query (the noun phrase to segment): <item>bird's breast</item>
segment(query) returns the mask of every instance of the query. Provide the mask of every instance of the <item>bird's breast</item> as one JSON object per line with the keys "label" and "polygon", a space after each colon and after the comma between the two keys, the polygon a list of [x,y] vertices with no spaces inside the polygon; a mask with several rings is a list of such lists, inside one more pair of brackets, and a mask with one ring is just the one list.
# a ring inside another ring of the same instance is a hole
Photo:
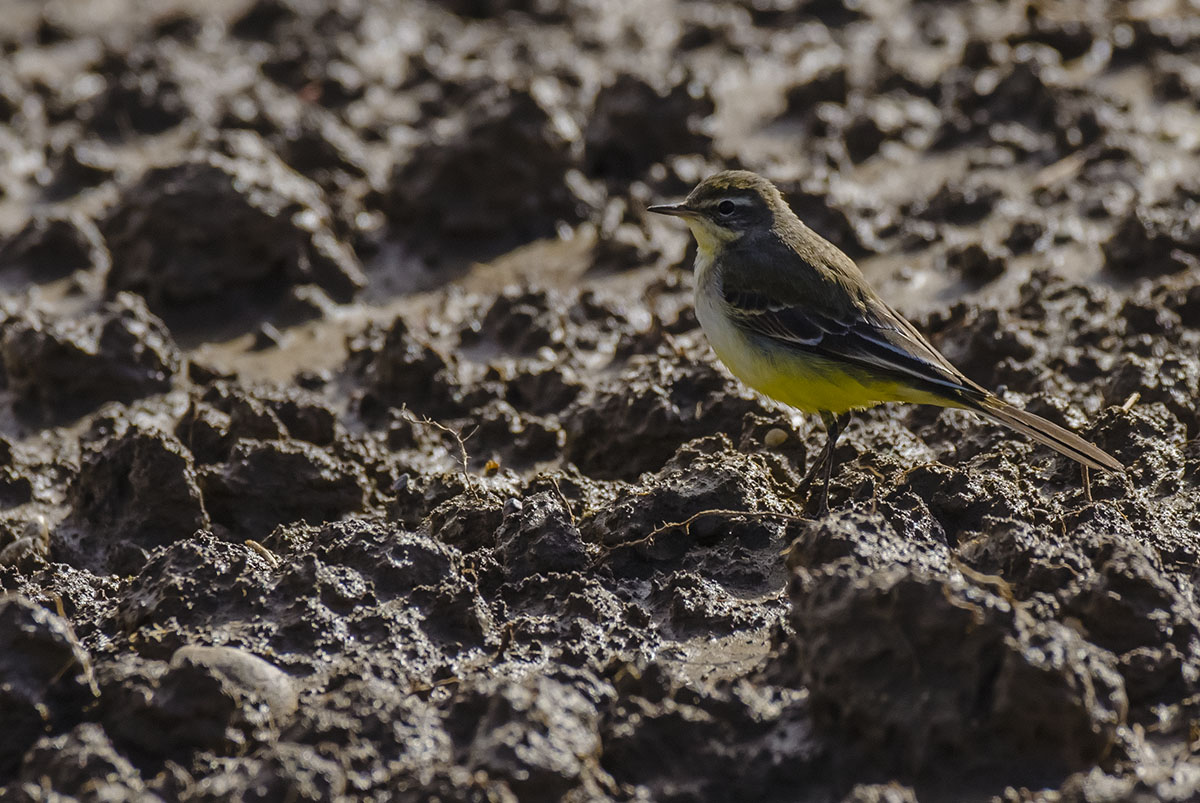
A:
{"label": "bird's breast", "polygon": [[721,282],[721,272],[716,259],[700,250],[696,259],[694,304],[697,317],[713,350],[734,376],[757,390],[763,391],[764,386],[770,383],[773,371],[768,354],[735,324],[723,296]]}

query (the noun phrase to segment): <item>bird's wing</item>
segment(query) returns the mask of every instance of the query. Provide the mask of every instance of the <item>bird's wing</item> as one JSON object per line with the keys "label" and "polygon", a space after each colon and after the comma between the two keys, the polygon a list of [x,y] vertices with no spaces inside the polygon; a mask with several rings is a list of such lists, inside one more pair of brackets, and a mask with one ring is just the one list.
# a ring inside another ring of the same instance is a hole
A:
{"label": "bird's wing", "polygon": [[856,299],[849,293],[820,286],[825,283],[822,277],[799,283],[780,282],[777,272],[764,289],[754,287],[752,274],[729,272],[723,279],[721,291],[734,322],[745,332],[766,338],[788,348],[836,362],[843,362],[905,381],[925,386],[951,398],[983,391],[951,365],[911,324],[876,296]]}

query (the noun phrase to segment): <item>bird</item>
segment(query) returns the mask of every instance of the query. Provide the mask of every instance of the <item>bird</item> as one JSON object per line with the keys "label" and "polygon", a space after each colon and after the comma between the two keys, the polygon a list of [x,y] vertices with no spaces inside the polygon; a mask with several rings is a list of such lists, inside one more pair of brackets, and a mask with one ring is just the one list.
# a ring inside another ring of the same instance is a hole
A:
{"label": "bird", "polygon": [[681,203],[650,206],[647,211],[683,219],[696,241],[694,301],[696,315],[716,355],[735,377],[764,395],[804,412],[820,414],[826,430],[825,445],[797,491],[809,494],[818,473],[823,474],[817,513],[827,514],[834,448],[852,412],[892,401],[971,410],[1023,434],[1094,470],[1123,471],[1119,460],[1071,431],[1004,401],[960,372],[906,319],[882,299],[849,256],[801,222],[771,181],[748,170],[725,170],[704,179]]}

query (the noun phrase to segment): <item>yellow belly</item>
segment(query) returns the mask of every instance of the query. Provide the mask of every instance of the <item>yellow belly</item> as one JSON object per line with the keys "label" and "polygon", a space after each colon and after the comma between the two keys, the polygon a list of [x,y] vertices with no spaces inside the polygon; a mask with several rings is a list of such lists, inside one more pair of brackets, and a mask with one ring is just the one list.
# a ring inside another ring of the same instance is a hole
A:
{"label": "yellow belly", "polygon": [[809,357],[801,359],[782,349],[775,352],[760,351],[756,353],[748,349],[736,356],[718,353],[720,358],[735,376],[762,394],[806,412],[827,411],[838,414],[887,402],[945,403],[930,395],[905,386],[895,381],[873,378],[859,370]]}

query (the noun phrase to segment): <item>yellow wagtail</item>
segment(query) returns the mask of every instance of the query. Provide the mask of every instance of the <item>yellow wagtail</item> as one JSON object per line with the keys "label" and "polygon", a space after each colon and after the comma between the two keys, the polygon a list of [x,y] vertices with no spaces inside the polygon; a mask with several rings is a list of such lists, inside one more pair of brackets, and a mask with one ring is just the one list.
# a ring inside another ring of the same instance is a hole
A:
{"label": "yellow wagtail", "polygon": [[826,445],[801,486],[808,489],[822,466],[824,471],[819,510],[828,511],[828,487],[835,444],[850,411],[888,402],[907,402],[973,410],[1017,430],[1090,468],[1120,470],[1124,467],[1112,456],[1066,429],[1007,403],[967,378],[944,358],[916,328],[880,298],[851,259],[800,221],[771,182],[747,171],[723,171],[701,182],[681,204],[650,207],[649,211],[684,218],[698,243],[694,300],[697,316],[716,354],[735,376],[761,393],[806,412],[819,412],[827,429]]}

